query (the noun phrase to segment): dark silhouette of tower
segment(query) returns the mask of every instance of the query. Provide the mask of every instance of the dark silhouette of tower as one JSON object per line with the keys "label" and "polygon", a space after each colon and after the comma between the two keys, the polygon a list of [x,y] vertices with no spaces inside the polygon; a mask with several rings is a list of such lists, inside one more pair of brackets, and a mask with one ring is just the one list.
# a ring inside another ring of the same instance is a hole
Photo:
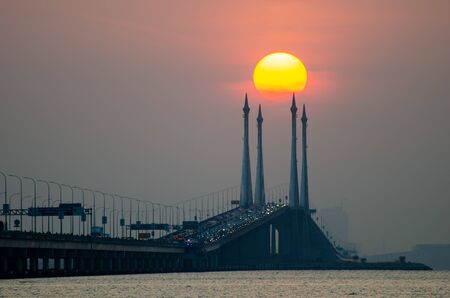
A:
{"label": "dark silhouette of tower", "polygon": [[303,110],[301,119],[302,125],[302,167],[301,186],[300,207],[306,211],[306,214],[309,214],[309,198],[308,181],[308,177],[307,154],[307,119],[305,106],[303,103]]}
{"label": "dark silhouette of tower", "polygon": [[252,189],[251,176],[250,165],[249,142],[249,130],[248,117],[250,110],[248,103],[247,93],[245,96],[245,101],[243,109],[244,127],[243,152],[242,172],[241,181],[240,202],[240,206],[245,208],[250,206],[253,202]]}
{"label": "dark silhouette of tower", "polygon": [[259,108],[257,120],[258,135],[257,158],[257,168],[256,172],[255,193],[255,202],[254,200],[255,205],[265,205],[265,194],[264,171],[263,164],[262,141],[262,125],[263,119],[261,109],[261,105],[259,105]]}
{"label": "dark silhouette of tower", "polygon": [[297,149],[296,142],[297,144],[296,127],[297,109],[295,99],[295,94],[293,94],[292,104],[290,109],[291,111],[291,125],[292,125],[291,129],[292,133],[291,140],[291,154],[290,177],[289,201],[289,207],[294,208],[299,207],[299,189],[298,182],[297,159]]}

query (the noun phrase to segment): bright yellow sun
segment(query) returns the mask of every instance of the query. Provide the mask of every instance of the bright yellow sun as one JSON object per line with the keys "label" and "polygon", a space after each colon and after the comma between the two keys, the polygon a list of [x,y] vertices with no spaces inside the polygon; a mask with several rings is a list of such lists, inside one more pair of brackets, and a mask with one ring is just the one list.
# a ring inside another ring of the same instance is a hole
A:
{"label": "bright yellow sun", "polygon": [[258,62],[255,68],[253,78],[255,87],[265,98],[272,99],[276,99],[292,93],[301,91],[305,88],[307,81],[307,72],[305,66],[298,58],[291,54],[282,52],[275,52],[267,55]]}

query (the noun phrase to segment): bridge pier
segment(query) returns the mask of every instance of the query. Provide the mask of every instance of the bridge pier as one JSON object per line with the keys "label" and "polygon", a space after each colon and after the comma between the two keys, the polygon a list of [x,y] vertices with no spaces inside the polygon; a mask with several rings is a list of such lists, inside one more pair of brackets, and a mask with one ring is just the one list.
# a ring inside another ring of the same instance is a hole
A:
{"label": "bridge pier", "polygon": [[87,266],[88,274],[95,274],[96,272],[95,262],[95,258],[91,255],[85,259],[87,262]]}
{"label": "bridge pier", "polygon": [[122,266],[122,272],[125,273],[129,272],[129,261],[126,257],[126,253],[124,252],[121,260]]}
{"label": "bridge pier", "polygon": [[117,263],[118,257],[117,259],[117,254],[118,253],[115,252],[111,253],[111,260],[110,258],[111,264],[111,272],[114,273],[118,273],[117,267]]}
{"label": "bridge pier", "polygon": [[123,261],[123,253],[121,252],[117,252],[116,255],[116,266],[117,270],[115,270],[119,273],[120,273],[124,272]]}
{"label": "bridge pier", "polygon": [[95,270],[96,274],[101,274],[103,273],[104,263],[102,253],[100,253],[102,252],[98,253],[95,262]]}
{"label": "bridge pier", "polygon": [[1,250],[0,263],[0,272],[1,274],[6,276],[8,272],[8,261],[7,254],[4,252],[7,250],[3,250],[2,252]]}
{"label": "bridge pier", "polygon": [[35,254],[29,258],[30,262],[30,272],[32,276],[37,276],[38,274],[38,259]]}
{"label": "bridge pier", "polygon": [[82,254],[83,253],[79,252],[77,258],[77,264],[78,270],[78,274],[83,274],[85,271],[85,266]]}
{"label": "bridge pier", "polygon": [[49,258],[47,257],[43,257],[42,260],[42,271],[44,275],[47,275],[49,272]]}

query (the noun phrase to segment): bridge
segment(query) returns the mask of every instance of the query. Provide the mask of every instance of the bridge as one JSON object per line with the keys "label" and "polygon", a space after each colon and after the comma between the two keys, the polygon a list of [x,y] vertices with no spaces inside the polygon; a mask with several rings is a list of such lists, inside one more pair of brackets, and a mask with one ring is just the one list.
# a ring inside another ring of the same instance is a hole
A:
{"label": "bridge", "polygon": [[[6,231],[0,233],[0,276],[5,277],[21,277],[110,274],[199,271],[212,270],[276,269],[302,268],[306,264],[325,265],[337,261],[339,253],[319,229],[314,221],[304,221],[305,217],[300,209],[294,210],[283,204],[270,203],[263,206],[251,208],[236,208],[199,222],[185,221],[185,227],[156,239],[139,240],[130,238],[115,238],[78,235]],[[304,224],[308,225],[306,232],[310,240],[307,246],[302,242],[305,236],[300,232],[305,230]]]}
{"label": "bridge", "polygon": [[364,259],[359,260],[356,251],[338,240],[329,233],[319,212],[310,206],[308,184],[306,127],[308,122],[304,105],[302,116],[302,152],[301,189],[298,182],[297,163],[296,131],[297,108],[294,96],[291,108],[292,130],[290,183],[265,189],[262,147],[262,114],[260,106],[258,113],[258,144],[255,191],[253,196],[249,150],[248,118],[250,109],[246,95],[244,107],[244,139],[241,184],[171,205],[50,181],[0,172],[4,179],[4,202],[0,215],[0,277],[7,278],[47,276],[201,271],[226,270],[296,269],[430,269],[424,265],[404,262],[388,263],[366,263]]}

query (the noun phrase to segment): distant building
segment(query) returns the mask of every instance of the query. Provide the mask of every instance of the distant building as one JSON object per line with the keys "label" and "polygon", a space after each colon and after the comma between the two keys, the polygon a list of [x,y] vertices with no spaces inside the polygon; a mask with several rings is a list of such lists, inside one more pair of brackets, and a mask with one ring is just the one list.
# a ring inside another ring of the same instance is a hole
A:
{"label": "distant building", "polygon": [[372,262],[377,262],[390,261],[397,260],[401,256],[405,256],[407,261],[423,263],[431,267],[435,270],[450,270],[450,244],[422,244],[414,246],[410,251],[392,253],[379,255],[367,256],[367,261]]}

